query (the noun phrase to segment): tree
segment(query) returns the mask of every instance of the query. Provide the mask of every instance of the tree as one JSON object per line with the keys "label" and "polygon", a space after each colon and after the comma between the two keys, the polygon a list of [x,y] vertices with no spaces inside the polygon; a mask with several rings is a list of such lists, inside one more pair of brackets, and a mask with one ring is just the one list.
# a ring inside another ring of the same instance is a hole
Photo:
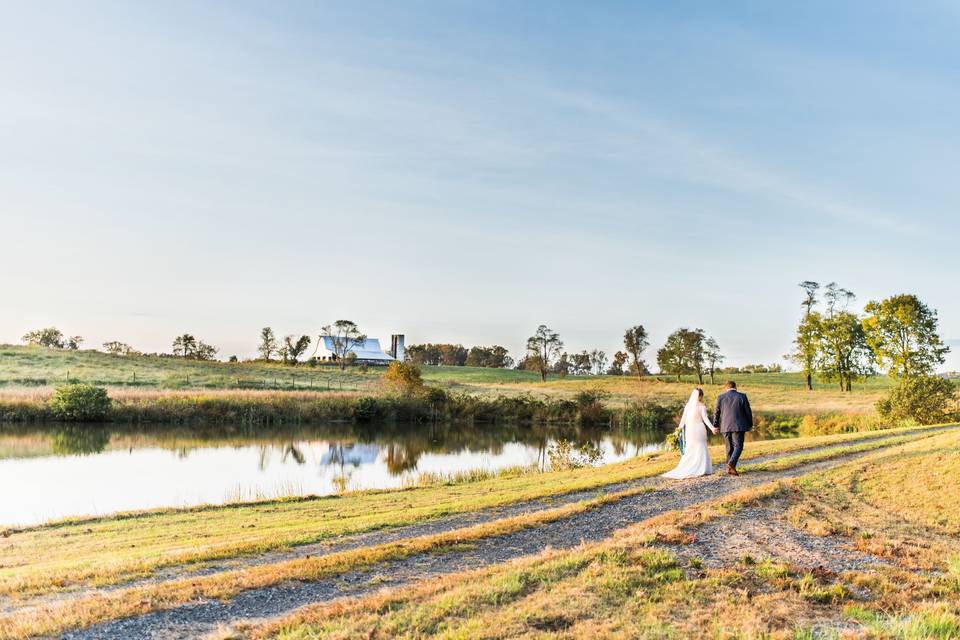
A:
{"label": "tree", "polygon": [[311,338],[306,335],[302,335],[294,341],[294,335],[288,335],[284,337],[282,350],[284,363],[296,365],[300,357],[309,347],[311,343]]}
{"label": "tree", "polygon": [[607,372],[610,375],[615,375],[620,376],[624,375],[624,366],[627,362],[629,357],[627,353],[623,351],[617,351],[613,357],[610,367]]}
{"label": "tree", "polygon": [[68,350],[79,350],[80,345],[82,344],[84,340],[82,336],[77,335],[71,336],[65,340],[64,348]]}
{"label": "tree", "polygon": [[820,340],[819,325],[821,318],[814,308],[818,303],[817,293],[820,287],[819,283],[811,281],[803,281],[798,285],[805,291],[805,297],[801,304],[804,309],[804,314],[797,329],[797,333],[794,341],[794,351],[786,357],[801,366],[805,377],[807,390],[813,390],[813,372],[815,368]]}
{"label": "tree", "polygon": [[30,345],[42,346],[49,348],[64,348],[65,342],[63,333],[55,327],[49,327],[37,330],[26,333],[22,338],[24,342]]}
{"label": "tree", "polygon": [[712,337],[708,337],[704,342],[704,349],[703,351],[704,359],[707,365],[711,381],[711,384],[715,384],[715,374],[717,370],[717,365],[725,359],[721,353],[717,341]]}
{"label": "tree", "polygon": [[322,329],[324,335],[330,337],[335,358],[339,365],[341,370],[344,370],[347,364],[347,355],[355,348],[363,345],[367,337],[362,333],[354,322],[347,320],[337,320],[331,325],[324,326]]}
{"label": "tree", "polygon": [[187,358],[191,357],[195,351],[197,342],[195,337],[190,334],[185,333],[175,338],[172,344],[172,351],[174,356],[177,356]]}
{"label": "tree", "polygon": [[936,366],[944,363],[949,349],[942,341],[937,331],[937,313],[912,294],[899,294],[880,301],[871,301],[865,308],[867,315],[862,321],[868,343],[880,366],[888,366],[891,377],[908,379],[932,374]]}
{"label": "tree", "polygon": [[413,344],[406,347],[406,359],[411,362],[417,364],[439,364],[439,351],[434,352],[432,348],[435,345],[425,344]]}
{"label": "tree", "polygon": [[605,371],[606,365],[608,358],[604,351],[595,349],[590,354],[590,358],[593,370],[596,375],[602,375]]}
{"label": "tree", "polygon": [[532,336],[527,339],[527,351],[529,355],[538,358],[537,363],[538,369],[541,377],[541,381],[545,381],[548,370],[552,361],[563,349],[563,343],[558,333],[551,330],[545,325],[540,325]]}
{"label": "tree", "polygon": [[445,344],[438,345],[441,358],[441,364],[448,366],[464,366],[467,360],[468,352],[466,348],[459,344]]}
{"label": "tree", "polygon": [[626,350],[633,358],[633,367],[639,379],[642,379],[646,366],[642,359],[642,354],[649,345],[649,339],[646,329],[641,325],[637,325],[626,330],[624,337],[624,345]]}
{"label": "tree", "polygon": [[572,371],[574,375],[580,375],[591,372],[592,367],[591,354],[585,350],[577,354],[570,355],[570,360],[572,367]]}
{"label": "tree", "polygon": [[873,355],[868,343],[861,321],[857,315],[847,310],[850,303],[856,296],[850,291],[839,287],[834,283],[827,284],[825,296],[826,310],[818,325],[818,368],[828,380],[838,381],[841,389],[848,392],[852,390],[852,382],[873,373],[872,365]]}
{"label": "tree", "polygon": [[277,353],[277,341],[274,333],[271,327],[265,327],[261,329],[260,336],[260,343],[257,349],[262,360],[269,362],[274,354]]}
{"label": "tree", "polygon": [[494,345],[490,348],[491,354],[487,366],[491,368],[510,368],[513,364],[513,359],[509,356],[509,352],[505,347],[498,345]]}
{"label": "tree", "polygon": [[479,346],[473,346],[469,351],[465,362],[465,366],[474,367],[487,367],[491,357],[491,351],[487,348]]}
{"label": "tree", "polygon": [[692,373],[698,376],[699,383],[703,385],[703,376],[706,364],[706,352],[705,343],[707,339],[702,329],[691,330],[686,328],[681,328],[669,335],[663,348],[659,350],[657,355],[658,365],[663,372],[676,375],[679,382],[682,375]]}
{"label": "tree", "polygon": [[507,351],[504,347],[497,345],[490,347],[475,346],[470,349],[465,360],[465,365],[474,367],[505,368],[512,366],[513,360],[509,356]]}
{"label": "tree", "polygon": [[707,360],[706,343],[707,339],[703,330],[699,328],[691,332],[686,333],[684,337],[689,355],[689,361],[698,378],[698,382],[701,386],[704,381],[703,377],[705,372]]}
{"label": "tree", "polygon": [[193,359],[206,361],[214,359],[219,349],[201,341],[197,341],[192,357]]}
{"label": "tree", "polygon": [[664,345],[657,353],[657,361],[659,369],[664,373],[676,375],[678,382],[683,374],[693,372],[689,360],[689,353],[687,349],[685,335],[690,330],[680,329],[669,335]]}
{"label": "tree", "polygon": [[[573,366],[569,355],[565,352],[563,352],[551,368],[551,370],[562,378],[564,378],[572,372]],[[535,359],[536,362],[539,362],[539,359]]]}
{"label": "tree", "polygon": [[193,335],[185,333],[175,338],[172,344],[173,355],[187,359],[204,360],[213,360],[218,352],[218,348],[198,340]]}
{"label": "tree", "polygon": [[118,341],[110,341],[103,343],[103,347],[106,352],[115,355],[121,355],[125,356],[129,355],[133,355],[138,353],[128,344]]}

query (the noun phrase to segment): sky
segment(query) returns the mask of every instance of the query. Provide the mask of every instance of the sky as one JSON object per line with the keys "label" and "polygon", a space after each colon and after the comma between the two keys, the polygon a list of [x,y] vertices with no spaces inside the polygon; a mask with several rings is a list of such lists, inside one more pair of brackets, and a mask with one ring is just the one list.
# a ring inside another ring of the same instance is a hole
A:
{"label": "sky", "polygon": [[[404,333],[409,342],[501,343],[519,357],[527,336],[542,322],[560,333],[568,350],[618,350],[625,327],[643,323],[651,334],[650,360],[671,330],[698,326],[717,339],[730,364],[782,361],[800,313],[800,280],[835,281],[858,294],[857,304],[901,292],[914,292],[940,313],[942,335],[960,352],[960,298],[956,294],[960,147],[959,2],[515,2],[449,0],[430,2],[91,2],[8,3],[0,30],[0,342],[16,342],[30,329],[53,324],[93,346],[118,339],[145,351],[168,351],[173,336],[187,331],[220,348],[220,357],[254,355],[259,329],[316,335],[324,324],[346,317],[388,345],[390,333]],[[944,367],[960,370],[959,352]]]}

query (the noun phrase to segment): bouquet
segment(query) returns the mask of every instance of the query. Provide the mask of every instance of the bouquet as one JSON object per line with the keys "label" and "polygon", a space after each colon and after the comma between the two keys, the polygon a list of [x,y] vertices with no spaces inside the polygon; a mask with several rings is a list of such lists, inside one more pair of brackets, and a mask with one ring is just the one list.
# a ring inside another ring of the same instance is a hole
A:
{"label": "bouquet", "polygon": [[666,443],[672,450],[678,450],[683,455],[685,447],[685,435],[683,427],[679,427],[667,436]]}

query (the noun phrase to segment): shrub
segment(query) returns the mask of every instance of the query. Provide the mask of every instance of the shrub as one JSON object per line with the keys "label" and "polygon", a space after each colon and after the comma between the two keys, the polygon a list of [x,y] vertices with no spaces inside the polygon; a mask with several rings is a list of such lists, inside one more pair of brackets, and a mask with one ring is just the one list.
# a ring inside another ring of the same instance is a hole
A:
{"label": "shrub", "polygon": [[648,401],[634,403],[622,412],[622,423],[629,430],[654,430],[669,426],[675,426],[683,409],[683,405],[679,403],[664,405]]}
{"label": "shrub", "polygon": [[51,413],[54,418],[67,421],[85,422],[101,420],[106,418],[111,407],[111,401],[105,388],[87,384],[68,384],[57,389],[48,402]]}
{"label": "shrub", "polygon": [[366,396],[358,398],[353,408],[353,415],[356,420],[361,421],[371,420],[377,416],[380,412],[380,407],[377,398]]}
{"label": "shrub", "polygon": [[416,364],[409,362],[403,362],[395,361],[390,363],[383,377],[383,382],[386,386],[391,387],[396,391],[405,392],[417,391],[424,386],[420,369]]}
{"label": "shrub", "polygon": [[598,389],[580,391],[573,399],[577,406],[579,418],[582,423],[593,424],[605,422],[608,418],[607,412],[603,404],[603,400],[609,396],[609,393]]}
{"label": "shrub", "polygon": [[550,468],[554,471],[567,470],[597,465],[602,459],[602,452],[599,446],[591,442],[586,442],[578,447],[566,439],[561,439],[548,448],[547,452],[550,462]]}
{"label": "shrub", "polygon": [[877,402],[876,407],[882,418],[894,421],[906,421],[913,420],[920,424],[934,424],[950,420],[956,414],[957,389],[952,381],[936,376],[924,376],[907,379],[903,379],[890,392],[886,397]]}

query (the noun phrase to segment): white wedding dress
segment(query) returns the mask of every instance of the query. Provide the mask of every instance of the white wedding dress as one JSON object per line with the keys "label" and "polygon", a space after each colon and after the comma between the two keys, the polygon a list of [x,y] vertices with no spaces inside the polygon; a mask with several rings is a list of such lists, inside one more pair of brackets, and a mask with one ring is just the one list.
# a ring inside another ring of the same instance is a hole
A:
{"label": "white wedding dress", "polygon": [[681,479],[698,477],[713,473],[713,468],[708,449],[707,429],[713,430],[713,426],[708,416],[707,408],[699,398],[699,392],[695,389],[685,409],[680,425],[685,434],[685,450],[677,466],[662,476],[673,479]]}

